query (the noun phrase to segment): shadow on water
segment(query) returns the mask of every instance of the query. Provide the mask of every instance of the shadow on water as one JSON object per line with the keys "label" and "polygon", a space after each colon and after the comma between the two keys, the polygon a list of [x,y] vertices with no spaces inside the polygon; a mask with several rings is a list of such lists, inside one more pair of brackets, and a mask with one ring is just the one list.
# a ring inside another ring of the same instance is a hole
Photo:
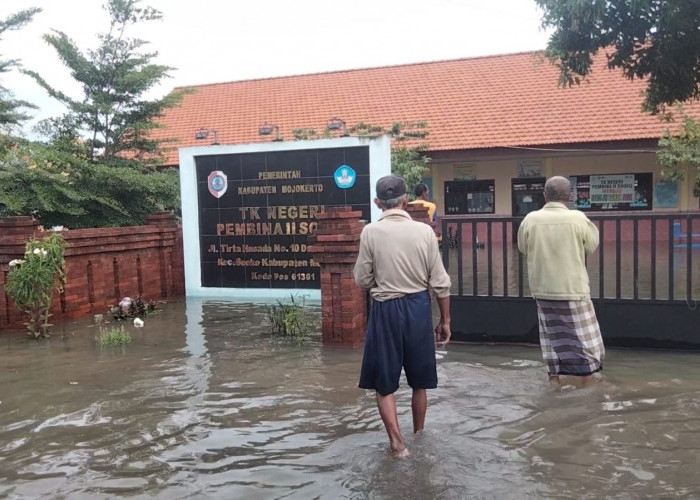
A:
{"label": "shadow on water", "polygon": [[[680,496],[700,492],[695,463],[700,446],[698,353],[609,350],[602,382],[588,389],[554,393],[547,386],[538,348],[503,346],[451,345],[439,361],[440,387],[429,394],[428,429],[419,436],[406,435],[411,457],[399,461],[388,458],[385,435],[372,395],[356,388],[362,352],[322,349],[317,338],[305,343],[284,342],[266,335],[265,308],[248,304],[191,300],[167,305],[140,330],[127,326],[135,340],[124,349],[101,349],[93,340],[97,330],[86,321],[63,325],[49,341],[36,343],[12,334],[0,336],[0,498],[112,498],[119,496],[154,498],[520,498],[524,497],[625,498]],[[410,433],[410,392],[403,381],[398,396],[401,427]]]}

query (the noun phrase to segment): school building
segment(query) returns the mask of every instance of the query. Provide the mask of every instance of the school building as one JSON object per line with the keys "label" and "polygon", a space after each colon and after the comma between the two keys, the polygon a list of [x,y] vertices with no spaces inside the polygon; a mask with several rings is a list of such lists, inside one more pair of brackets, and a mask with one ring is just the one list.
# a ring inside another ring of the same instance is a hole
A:
{"label": "school building", "polygon": [[[581,210],[596,212],[635,211],[671,212],[698,211],[700,202],[691,189],[694,172],[688,169],[682,182],[663,182],[656,156],[658,141],[667,127],[676,132],[680,123],[664,121],[641,111],[645,82],[626,80],[620,72],[606,69],[604,54],[596,58],[592,74],[580,85],[567,88],[558,86],[558,71],[539,51],[493,56],[199,85],[186,95],[180,107],[168,110],[161,120],[163,127],[153,132],[157,138],[176,138],[176,147],[239,144],[278,140],[294,140],[293,130],[312,129],[320,135],[339,136],[360,122],[389,129],[392,123],[426,122],[429,134],[424,141],[432,168],[427,180],[440,215],[478,214],[522,215],[542,205],[543,178],[558,174],[572,178],[574,189],[572,203]],[[166,165],[178,165],[177,149],[167,153]],[[700,102],[685,106],[690,115],[700,117]]]}

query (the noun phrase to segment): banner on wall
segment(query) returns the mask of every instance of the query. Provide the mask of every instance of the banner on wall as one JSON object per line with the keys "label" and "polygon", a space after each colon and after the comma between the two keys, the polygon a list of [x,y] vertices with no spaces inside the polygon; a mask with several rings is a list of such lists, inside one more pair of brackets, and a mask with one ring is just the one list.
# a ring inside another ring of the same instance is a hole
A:
{"label": "banner on wall", "polygon": [[634,203],[635,185],[635,178],[634,174],[621,174],[617,175],[590,175],[590,200],[591,204],[630,203]]}
{"label": "banner on wall", "polygon": [[652,210],[653,206],[653,173],[636,173],[632,174],[587,175],[569,177],[572,187],[570,207],[586,211]]}
{"label": "banner on wall", "polygon": [[666,182],[659,182],[654,184],[654,197],[653,197],[655,206],[659,208],[678,208],[678,198],[679,190],[677,181],[668,181]]}
{"label": "banner on wall", "polygon": [[472,180],[476,179],[476,164],[466,164],[455,164],[453,167],[453,180]]}
{"label": "banner on wall", "polygon": [[538,177],[542,176],[542,160],[520,160],[518,163],[518,178],[527,177]]}

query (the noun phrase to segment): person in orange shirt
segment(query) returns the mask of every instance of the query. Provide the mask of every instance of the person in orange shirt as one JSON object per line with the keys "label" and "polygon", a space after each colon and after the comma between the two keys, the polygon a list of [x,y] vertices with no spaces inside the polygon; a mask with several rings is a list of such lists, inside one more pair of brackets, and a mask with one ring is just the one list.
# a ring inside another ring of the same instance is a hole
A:
{"label": "person in orange shirt", "polygon": [[438,239],[438,241],[441,245],[442,239],[438,224],[438,217],[436,204],[428,201],[429,195],[429,189],[427,185],[423,183],[419,183],[414,189],[414,193],[416,197],[415,201],[408,202],[411,204],[420,204],[427,208],[428,212],[429,224],[433,229]]}

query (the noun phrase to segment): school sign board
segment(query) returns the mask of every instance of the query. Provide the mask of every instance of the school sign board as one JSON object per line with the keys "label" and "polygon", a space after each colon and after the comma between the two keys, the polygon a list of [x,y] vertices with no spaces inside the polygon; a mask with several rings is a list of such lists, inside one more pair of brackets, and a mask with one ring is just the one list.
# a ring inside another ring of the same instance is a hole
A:
{"label": "school sign board", "polygon": [[320,267],[307,250],[309,236],[315,233],[318,223],[316,216],[333,206],[349,206],[361,211],[364,220],[377,220],[380,210],[373,204],[374,186],[379,178],[390,173],[390,141],[388,137],[367,138],[347,137],[334,139],[180,148],[180,167],[186,292],[188,296],[210,296],[247,298],[288,296],[296,290],[320,290]]}

